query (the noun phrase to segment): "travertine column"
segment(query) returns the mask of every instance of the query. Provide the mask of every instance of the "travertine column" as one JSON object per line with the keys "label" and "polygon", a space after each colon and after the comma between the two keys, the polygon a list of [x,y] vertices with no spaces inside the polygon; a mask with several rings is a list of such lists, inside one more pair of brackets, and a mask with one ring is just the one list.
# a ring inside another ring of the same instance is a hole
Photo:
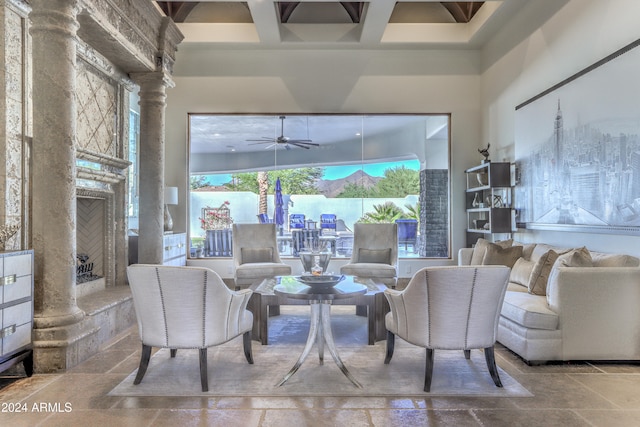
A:
{"label": "travertine column", "polygon": [[31,22],[33,73],[33,220],[33,246],[35,254],[35,329],[53,328],[73,324],[83,318],[83,314],[76,305],[75,285],[76,279],[76,176],[75,155],[76,125],[76,101],[75,97],[76,79],[76,32],[79,26],[76,17],[77,0],[32,0]]}
{"label": "travertine column", "polygon": [[140,131],[139,216],[138,263],[162,264],[163,258],[164,215],[163,211],[165,117],[165,111],[166,87],[172,87],[172,82],[165,72],[158,71],[149,73],[137,73],[130,75],[140,86],[139,98],[140,112]]}

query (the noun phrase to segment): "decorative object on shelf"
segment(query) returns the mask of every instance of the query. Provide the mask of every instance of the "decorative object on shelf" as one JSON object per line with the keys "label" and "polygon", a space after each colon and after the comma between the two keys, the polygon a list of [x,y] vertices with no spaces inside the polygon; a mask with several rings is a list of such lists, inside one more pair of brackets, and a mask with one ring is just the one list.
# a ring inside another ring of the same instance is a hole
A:
{"label": "decorative object on shelf", "polygon": [[478,182],[480,186],[487,186],[488,184],[488,174],[484,173],[477,173],[476,176]]}
{"label": "decorative object on shelf", "polygon": [[489,224],[488,220],[476,219],[477,220],[473,220],[474,228],[479,230],[483,229]]}
{"label": "decorative object on shelf", "polygon": [[498,208],[500,208],[504,206],[502,196],[498,195],[493,195],[493,207]]}
{"label": "decorative object on shelf", "polygon": [[217,208],[206,207],[202,209],[202,215],[200,219],[201,223],[201,228],[206,231],[211,230],[219,230],[230,229],[233,223],[232,217],[230,216],[229,201],[225,201]]}
{"label": "decorative object on shelf", "polygon": [[490,162],[489,157],[490,154],[489,153],[490,143],[488,143],[487,147],[482,149],[478,149],[478,151],[484,158],[482,161],[482,163],[486,163]]}
{"label": "decorative object on shelf", "polygon": [[472,207],[477,208],[479,207],[481,203],[480,200],[480,193],[475,193],[474,198],[472,203]]}
{"label": "decorative object on shelf", "polygon": [[20,224],[14,224],[12,225],[4,225],[0,226],[0,250],[4,250],[6,242],[14,236],[20,228]]}
{"label": "decorative object on shelf", "polygon": [[173,220],[169,210],[168,205],[178,205],[178,187],[164,187],[164,231],[173,231]]}

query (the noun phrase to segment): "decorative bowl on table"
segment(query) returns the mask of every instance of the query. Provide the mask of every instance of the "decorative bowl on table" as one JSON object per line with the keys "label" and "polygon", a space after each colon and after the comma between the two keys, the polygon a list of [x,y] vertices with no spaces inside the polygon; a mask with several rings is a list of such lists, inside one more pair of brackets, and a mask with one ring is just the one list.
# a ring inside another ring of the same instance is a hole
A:
{"label": "decorative bowl on table", "polygon": [[333,287],[343,280],[346,277],[343,275],[302,275],[296,277],[296,280],[304,284],[313,288],[320,288],[325,289]]}

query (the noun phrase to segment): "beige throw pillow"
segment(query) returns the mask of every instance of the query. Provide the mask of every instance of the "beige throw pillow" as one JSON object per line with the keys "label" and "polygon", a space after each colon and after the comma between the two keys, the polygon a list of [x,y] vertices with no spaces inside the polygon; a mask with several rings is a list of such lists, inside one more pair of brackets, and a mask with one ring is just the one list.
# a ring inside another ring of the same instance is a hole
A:
{"label": "beige throw pillow", "polygon": [[482,265],[504,265],[512,268],[518,259],[521,258],[523,248],[520,246],[513,246],[504,248],[497,244],[489,243],[486,249],[484,257],[482,261]]}
{"label": "beige throw pillow", "polygon": [[482,265],[486,250],[489,244],[493,244],[497,245],[503,248],[507,248],[512,246],[513,240],[511,239],[497,242],[493,243],[487,240],[480,238],[475,244],[471,260],[470,265]]}
{"label": "beige throw pillow", "polygon": [[514,283],[520,285],[524,287],[528,287],[529,280],[535,263],[527,260],[522,257],[517,260],[512,268],[510,275],[509,282]]}
{"label": "beige throw pillow", "polygon": [[360,248],[358,254],[358,263],[372,263],[391,264],[391,249],[377,249],[379,250]]}
{"label": "beige throw pillow", "polygon": [[538,259],[533,268],[528,281],[528,293],[542,296],[546,295],[547,282],[552,268],[559,256],[555,251],[549,250]]}
{"label": "beige throw pillow", "polygon": [[592,267],[593,265],[591,255],[586,247],[582,247],[577,249],[574,249],[566,253],[559,256],[557,262],[554,266],[571,267]]}
{"label": "beige throw pillow", "polygon": [[251,263],[259,263],[272,262],[273,256],[273,248],[245,248],[241,248],[242,264]]}

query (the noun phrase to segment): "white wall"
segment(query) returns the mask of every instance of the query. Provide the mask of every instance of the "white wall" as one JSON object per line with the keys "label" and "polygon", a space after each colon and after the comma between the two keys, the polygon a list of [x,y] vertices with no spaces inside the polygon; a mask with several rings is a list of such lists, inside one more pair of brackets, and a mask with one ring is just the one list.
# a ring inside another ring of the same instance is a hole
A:
{"label": "white wall", "polygon": [[[178,52],[174,78],[176,86],[168,91],[166,134],[166,182],[180,187],[179,204],[172,211],[176,230],[185,230],[188,218],[186,201],[187,177],[187,114],[191,112],[230,113],[451,113],[453,229],[452,255],[465,244],[464,175],[463,170],[478,163],[482,159],[475,149],[485,144],[480,138],[480,73],[478,52],[462,50],[449,51],[333,50],[281,50],[277,51],[233,50],[206,50],[197,45],[181,45]],[[416,270],[401,267],[402,274],[409,274]]]}
{"label": "white wall", "polygon": [[[640,37],[640,26],[637,21],[640,11],[640,3],[636,0],[571,0],[533,33],[526,35],[526,22],[539,12],[538,2],[528,2],[519,15],[496,37],[488,44],[483,52],[482,95],[482,130],[483,140],[491,142],[492,159],[513,161],[515,150],[515,106],[599,60]],[[624,252],[640,256],[640,237],[612,235],[542,231],[529,231],[518,234],[517,238],[526,242],[539,241],[566,246],[568,241],[575,245],[586,245],[589,249],[612,252]],[[521,40],[504,55],[500,52],[511,40]]]}

